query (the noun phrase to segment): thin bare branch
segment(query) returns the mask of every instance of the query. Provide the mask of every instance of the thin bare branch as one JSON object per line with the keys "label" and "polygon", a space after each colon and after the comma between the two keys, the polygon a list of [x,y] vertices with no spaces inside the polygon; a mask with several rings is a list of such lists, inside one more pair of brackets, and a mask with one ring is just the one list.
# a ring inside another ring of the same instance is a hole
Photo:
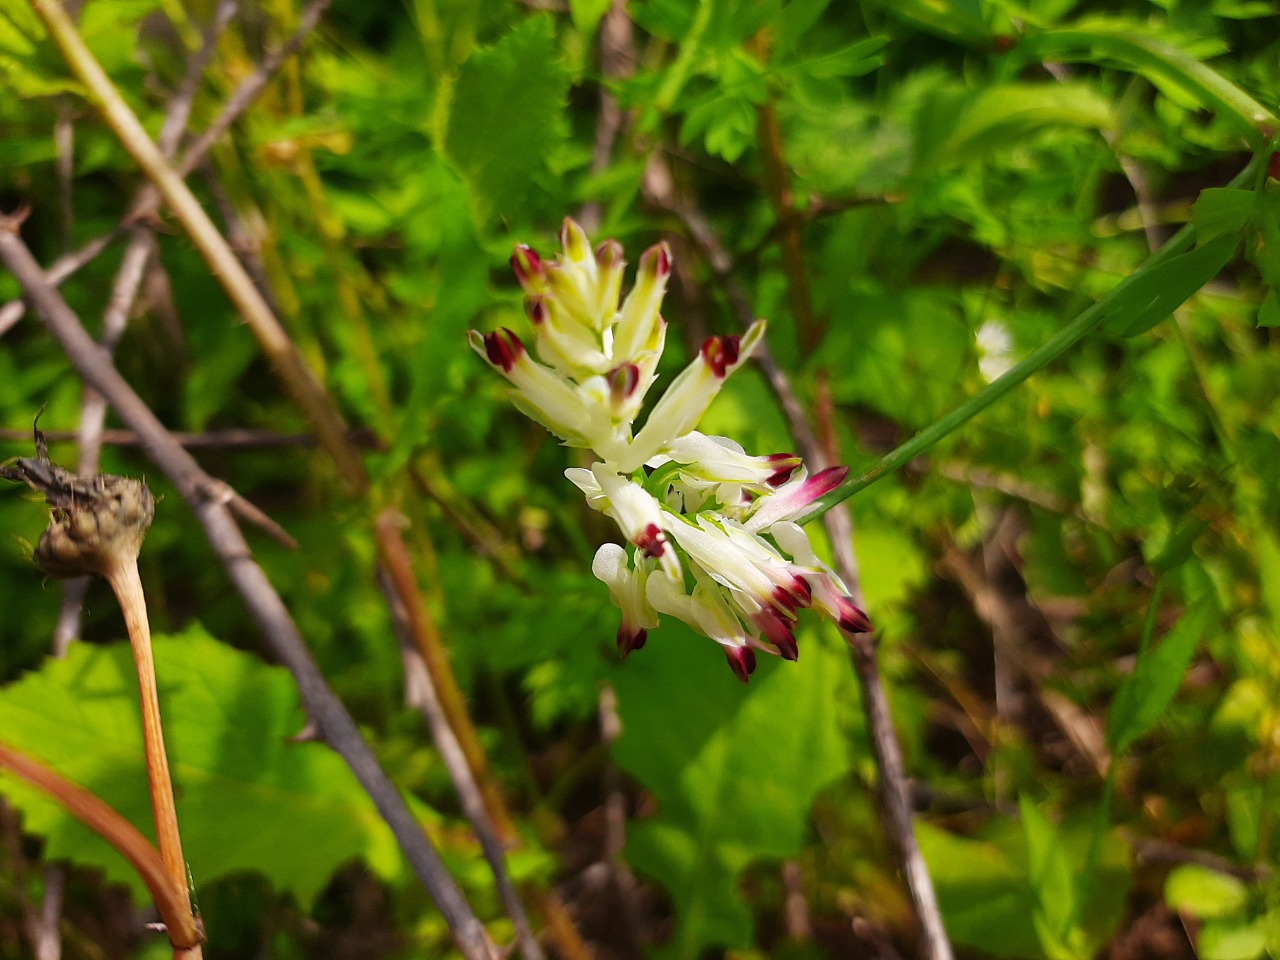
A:
{"label": "thin bare branch", "polygon": [[195,139],[184,154],[178,166],[179,173],[184,176],[194,170],[214,143],[223,135],[253,101],[260,95],[282,64],[299,50],[306,38],[314,29],[333,0],[313,0],[300,17],[299,25],[285,44],[265,57],[254,73],[244,80],[206,131]]}
{"label": "thin bare branch", "polygon": [[314,423],[323,445],[330,453],[341,477],[355,493],[367,490],[368,478],[362,458],[346,443],[346,425],[335,401],[304,361],[297,348],[179,172],[168,163],[79,34],[56,0],[30,0],[75,76],[85,85],[89,98],[165,200],[252,331],[289,395]]}
{"label": "thin bare branch", "polygon": [[171,479],[199,517],[212,546],[263,633],[273,656],[291,671],[307,713],[325,740],[348,764],[395,835],[406,858],[443,915],[467,960],[498,960],[496,952],[483,927],[445,867],[434,846],[382,768],[341,701],[330,690],[281,599],[256,561],[224,498],[211,497],[198,464],[167,432],[161,423],[116,370],[110,358],[85,331],[78,318],[44,276],[10,220],[0,224],[0,260],[12,271],[81,376],[107,397],[124,422],[144,437],[144,446],[151,458]]}
{"label": "thin bare branch", "polygon": [[521,952],[527,960],[543,960],[544,954],[532,930],[522,902],[508,872],[503,845],[469,762],[443,708],[430,672],[418,650],[421,643],[425,613],[421,603],[407,550],[399,537],[398,516],[385,510],[378,519],[378,529],[383,548],[384,562],[378,572],[378,582],[388,602],[406,668],[406,685],[414,691],[416,703],[426,719],[436,748],[445,764],[461,803],[464,814],[471,824],[495,879],[504,908],[514,925]]}
{"label": "thin bare branch", "polygon": [[[255,71],[240,84],[211,126],[187,148],[177,166],[179,176],[186,177],[204,160],[210,148],[263,91],[276,70],[299,48],[333,0],[314,0],[301,17],[299,26],[288,42],[277,51],[267,56]],[[58,258],[45,273],[56,287],[91,262],[137,222],[153,220],[159,206],[160,194],[149,184],[141,189],[127,213],[111,231],[92,240],[76,251]],[[12,328],[22,317],[27,307],[20,298],[0,306],[0,337]]]}

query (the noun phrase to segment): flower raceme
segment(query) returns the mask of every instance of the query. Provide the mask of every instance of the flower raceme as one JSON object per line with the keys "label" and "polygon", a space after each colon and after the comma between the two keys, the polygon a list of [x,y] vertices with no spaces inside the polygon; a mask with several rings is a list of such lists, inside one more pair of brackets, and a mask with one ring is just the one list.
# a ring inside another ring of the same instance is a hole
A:
{"label": "flower raceme", "polygon": [[514,405],[570,446],[590,449],[599,460],[590,467],[565,471],[593,508],[612,518],[629,545],[603,544],[595,556],[592,573],[607,585],[623,616],[617,640],[622,655],[642,646],[663,613],[681,619],[722,646],[735,673],[745,682],[755,668],[756,649],[796,660],[795,626],[800,609],[812,608],[848,632],[869,632],[871,625],[834,572],[820,562],[796,516],[844,480],[848,469],[836,466],[809,476],[800,458],[788,453],[752,457],[729,438],[702,435],[695,427],[730,374],[749,358],[764,334],[765,322],[757,321],[741,336],[712,336],[651,409],[639,430],[635,429],[665,344],[666,322],[659,313],[673,262],[665,242],[649,248],[641,257],[633,287],[620,303],[625,262],[618,242],[607,240],[593,251],[581,226],[567,218],[560,232],[561,256],[547,262],[528,246],[518,244],[510,262],[526,296],[536,359],[513,330],[468,334],[471,347],[510,382]]}

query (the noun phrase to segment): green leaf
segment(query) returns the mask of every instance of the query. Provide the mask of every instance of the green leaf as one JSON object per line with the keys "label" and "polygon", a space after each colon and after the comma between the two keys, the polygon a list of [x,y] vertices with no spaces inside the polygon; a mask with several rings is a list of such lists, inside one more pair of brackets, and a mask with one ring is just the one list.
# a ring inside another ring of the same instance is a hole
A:
{"label": "green leaf", "polygon": [[1200,932],[1197,944],[1197,954],[1200,960],[1255,960],[1265,955],[1267,943],[1267,924],[1263,917],[1247,923],[1209,922]]}
{"label": "green leaf", "polygon": [[1071,868],[1056,830],[1032,800],[1022,796],[1019,802],[1022,823],[1027,842],[1028,860],[1028,877],[1035,900],[1033,919],[1037,935],[1046,956],[1053,960],[1085,960],[1090,954],[1081,948],[1083,938],[1077,924],[1076,890]]}
{"label": "green leaf", "polygon": [[594,36],[597,26],[611,5],[611,0],[570,0],[569,8],[571,17],[577,30],[586,37]]}
{"label": "green leaf", "polygon": [[538,15],[522,23],[491,48],[477,48],[462,66],[450,107],[445,144],[446,152],[485,202],[489,213],[508,214],[527,202],[531,180],[546,169],[548,159],[564,137],[562,117],[569,76],[559,62],[552,18]]}
{"label": "green leaf", "polygon": [[1258,309],[1257,324],[1260,327],[1280,328],[1280,300],[1275,289],[1269,289]]}
{"label": "green leaf", "polygon": [[[1189,609],[1154,650],[1149,648],[1151,616],[1148,621],[1148,630],[1141,644],[1135,669],[1118,690],[1107,719],[1107,743],[1117,752],[1123,752],[1153,728],[1175,696],[1192,657],[1214,611],[1211,598],[1204,596],[1191,603]],[[1159,593],[1153,598],[1151,612],[1153,616]]]}
{"label": "green leaf", "polygon": [[1224,918],[1242,913],[1248,902],[1248,891],[1243,882],[1236,878],[1197,864],[1183,864],[1172,870],[1166,879],[1164,889],[1164,901],[1173,910],[1188,914],[1201,920]]}
{"label": "green leaf", "polygon": [[942,139],[928,155],[932,162],[927,169],[962,163],[1023,143],[1033,132],[1052,127],[1104,128],[1111,123],[1112,109],[1110,102],[1090,86],[1077,83],[1047,84],[1003,84],[990,86],[975,93],[943,98],[925,118],[925,126],[934,125],[935,135],[922,134],[921,143],[927,145]]}
{"label": "green leaf", "polygon": [[917,838],[935,884],[948,933],[956,944],[976,947],[996,957],[1021,958],[1037,956],[1039,943],[1031,921],[1034,903],[1023,869],[999,843],[960,837],[919,821],[916,827]]}
{"label": "green leaf", "polygon": [[[381,876],[397,873],[400,860],[391,836],[344,762],[321,744],[290,742],[305,720],[289,673],[211,639],[199,626],[178,635],[154,639],[161,705],[185,853],[197,884],[240,871],[256,871],[309,904],[343,862],[363,856]],[[94,792],[151,837],[154,833],[143,755],[136,674],[128,643],[101,647],[78,642],[64,660],[52,660],[0,692],[0,727],[7,742],[41,759],[74,782]],[[24,815],[24,829],[46,838],[45,856],[103,868],[109,880],[127,884],[140,896],[146,896],[142,883],[112,848],[38,793],[8,777],[0,777],[0,790]]]}
{"label": "green leaf", "polygon": [[1239,235],[1224,234],[1187,252],[1180,254],[1145,272],[1116,297],[1110,306],[1104,329],[1124,337],[1137,336],[1149,330],[1167,317],[1184,302],[1216,276],[1231,259],[1239,242]]}
{"label": "green leaf", "polygon": [[800,661],[791,664],[766,657],[746,687],[733,678],[717,645],[668,619],[652,636],[646,648],[628,659],[614,675],[624,733],[613,748],[617,761],[655,795],[659,814],[630,828],[626,857],[635,868],[660,880],[667,888],[676,910],[676,931],[666,955],[681,960],[697,957],[705,946],[747,947],[751,941],[751,914],[737,887],[737,876],[753,859],[790,857],[800,849],[815,791],[848,770],[847,753],[836,718],[836,706],[849,674],[844,652],[825,645],[812,631],[800,638]]}
{"label": "green leaf", "polygon": [[1238,235],[1249,221],[1258,205],[1258,195],[1255,191],[1236,188],[1210,188],[1202,191],[1192,208],[1192,220],[1195,225],[1199,241],[1203,243],[1223,235]]}

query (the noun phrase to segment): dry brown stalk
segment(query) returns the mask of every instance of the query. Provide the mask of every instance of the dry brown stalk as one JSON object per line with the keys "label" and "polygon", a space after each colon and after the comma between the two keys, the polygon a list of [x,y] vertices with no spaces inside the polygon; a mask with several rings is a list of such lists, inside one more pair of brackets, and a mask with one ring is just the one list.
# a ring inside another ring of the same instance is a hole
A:
{"label": "dry brown stalk", "polygon": [[[24,483],[43,494],[52,509],[49,525],[35,549],[34,560],[44,573],[61,578],[100,574],[110,583],[120,604],[130,639],[138,675],[147,776],[161,859],[185,915],[191,916],[186,863],[183,854],[170,772],[163,734],[146,602],[137,567],[137,557],[154,514],[154,499],[145,484],[135,479],[111,475],[79,476],[49,461],[44,435],[35,429],[36,456],[0,467],[0,477]],[[198,943],[172,941],[175,957],[198,958],[202,953]]]}

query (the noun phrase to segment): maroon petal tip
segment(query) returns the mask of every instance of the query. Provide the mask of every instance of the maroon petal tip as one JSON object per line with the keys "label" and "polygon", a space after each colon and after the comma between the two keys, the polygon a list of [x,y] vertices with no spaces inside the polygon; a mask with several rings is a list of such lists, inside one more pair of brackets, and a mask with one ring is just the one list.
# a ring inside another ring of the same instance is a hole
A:
{"label": "maroon petal tip", "polygon": [[516,334],[507,327],[483,336],[487,357],[493,365],[502,369],[504,373],[510,373],[524,352],[524,347],[522,342]]}
{"label": "maroon petal tip", "polygon": [[740,337],[736,335],[729,336],[713,336],[704,343],[701,349],[701,353],[704,361],[711,369],[716,376],[722,379],[728,375],[729,369],[738,362],[740,351]]}
{"label": "maroon petal tip", "polygon": [[832,466],[821,471],[809,478],[806,484],[806,492],[811,494],[814,498],[824,495],[840,486],[848,476],[850,469],[846,466]]}
{"label": "maroon petal tip", "polygon": [[873,632],[874,628],[866,613],[846,598],[842,598],[839,605],[839,617],[838,622],[841,628],[847,632],[860,634]]}
{"label": "maroon petal tip", "polygon": [[628,630],[627,625],[623,624],[619,629],[617,635],[617,645],[620,656],[625,657],[644,646],[647,640],[647,630],[642,628],[634,631]]}
{"label": "maroon petal tip", "polygon": [[748,647],[724,647],[730,668],[743,683],[747,683],[756,666],[756,659],[754,651]]}
{"label": "maroon petal tip", "polygon": [[544,270],[541,258],[532,248],[525,244],[516,244],[510,262],[514,273],[522,286],[526,286]]}
{"label": "maroon petal tip", "polygon": [[609,371],[607,377],[613,402],[618,404],[631,397],[639,385],[640,373],[638,365],[631,363],[626,363],[618,366]]}
{"label": "maroon petal tip", "polygon": [[666,538],[660,527],[655,523],[650,523],[636,536],[633,542],[644,553],[648,556],[656,558],[662,556],[666,547]]}

